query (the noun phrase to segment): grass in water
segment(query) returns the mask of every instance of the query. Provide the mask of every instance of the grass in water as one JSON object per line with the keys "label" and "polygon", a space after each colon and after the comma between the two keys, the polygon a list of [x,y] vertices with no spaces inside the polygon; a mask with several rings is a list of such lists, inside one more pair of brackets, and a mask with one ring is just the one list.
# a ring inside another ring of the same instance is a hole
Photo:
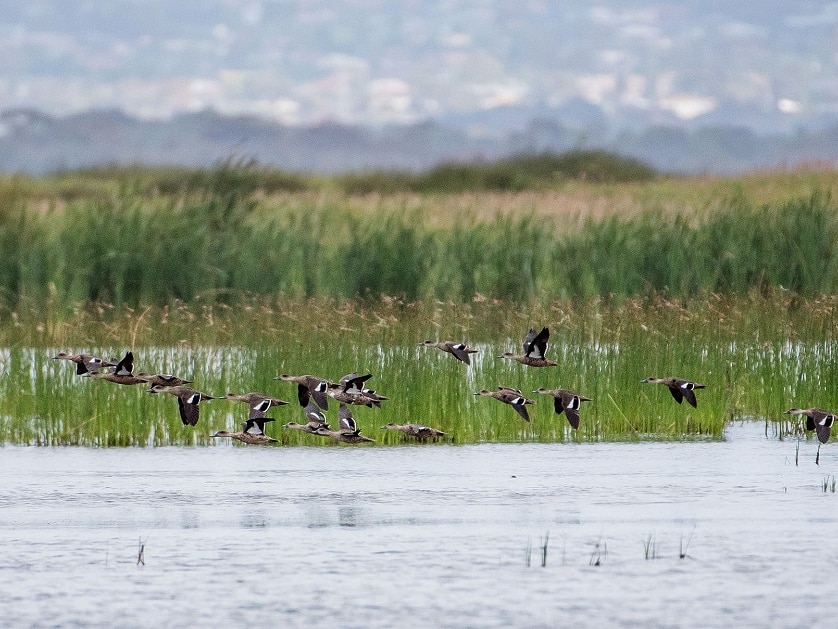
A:
{"label": "grass in water", "polygon": [[140,537],[138,545],[138,550],[137,565],[145,565],[145,548],[146,542]]}
{"label": "grass in water", "polygon": [[601,537],[595,544],[589,559],[589,566],[600,566],[606,562],[608,555],[607,544]]}
{"label": "grass in water", "polygon": [[649,560],[658,558],[657,545],[654,539],[654,535],[649,534],[644,541],[644,559]]}
{"label": "grass in water", "polygon": [[688,556],[688,550],[692,540],[695,530],[694,526],[689,536],[685,541],[682,534],[679,544],[679,559],[686,559]]}
{"label": "grass in water", "polygon": [[[688,303],[657,297],[608,304],[600,300],[534,303],[522,307],[506,301],[482,299],[469,302],[405,301],[393,298],[365,301],[248,299],[233,305],[120,308],[102,304],[79,310],[67,321],[46,307],[20,313],[0,329],[5,349],[0,349],[0,440],[6,443],[46,445],[139,446],[209,443],[209,433],[237,428],[245,418],[240,405],[219,398],[202,404],[198,428],[182,426],[174,397],[147,395],[143,385],[123,386],[76,376],[69,363],[51,359],[61,350],[81,351],[109,358],[133,351],[136,371],[171,373],[193,381],[195,388],[214,397],[257,390],[292,402],[271,412],[277,421],[268,427],[269,434],[284,444],[324,444],[324,440],[302,432],[282,429],[282,424],[303,419],[293,384],[273,380],[278,374],[315,374],[335,381],[351,372],[375,374],[368,385],[389,398],[381,408],[352,409],[362,431],[384,445],[402,443],[401,434],[379,428],[388,422],[429,424],[447,432],[445,443],[675,439],[720,439],[729,420],[761,417],[783,427],[781,432],[803,431],[799,420],[783,413],[790,406],[838,407],[829,383],[837,377],[832,334],[836,297],[803,302],[781,293],[727,299],[714,294]],[[501,385],[517,387],[527,394],[540,387],[573,389],[594,400],[582,407],[580,428],[575,431],[553,411],[551,398],[538,399],[530,408],[531,422],[525,422],[508,406],[477,398],[473,392]],[[518,350],[525,331],[545,324],[552,328],[549,355],[559,366],[535,369],[497,357],[505,350]],[[676,403],[665,387],[640,383],[649,375],[689,377],[708,385],[697,393],[698,408]],[[464,340],[477,350],[470,367],[443,353],[416,346],[426,338]]]}
{"label": "grass in water", "polygon": [[549,531],[547,531],[541,541],[541,567],[546,567],[547,561],[548,548],[549,540]]}
{"label": "grass in water", "polygon": [[[117,446],[207,444],[213,431],[239,427],[241,411],[223,399],[203,403],[198,428],[182,426],[172,397],[146,395],[142,389],[80,379],[50,356],[64,349],[115,357],[134,351],[137,371],[175,372],[211,395],[259,391],[294,401],[295,388],[272,379],[280,373],[315,374],[335,380],[350,372],[373,372],[372,388],[392,398],[380,409],[356,409],[358,425],[382,444],[400,443],[399,436],[378,428],[388,422],[436,425],[455,443],[667,439],[720,439],[729,420],[762,418],[783,436],[803,433],[800,419],[781,414],[788,406],[838,407],[835,325],[838,216],[831,192],[837,188],[834,173],[762,176],[733,181],[632,179],[630,184],[553,181],[547,189],[517,193],[348,195],[339,184],[264,172],[247,162],[230,162],[208,171],[109,170],[39,179],[0,177],[0,442],[15,444]],[[527,424],[506,406],[475,399],[472,392],[501,385],[519,388],[527,395],[537,387],[573,389],[594,400],[583,407],[578,432],[552,411],[550,400],[539,399]],[[472,170],[445,167],[433,173],[435,190],[479,176],[484,188],[519,189],[521,165],[532,171],[552,160]],[[550,356],[559,366],[537,370],[495,357],[505,350],[517,351],[528,328],[551,327]],[[665,388],[640,384],[647,376],[683,376],[709,385],[698,393],[698,408],[676,404]],[[325,444],[317,437],[281,428],[284,422],[302,420],[299,406],[277,408],[270,433],[284,444]],[[478,350],[471,367],[416,346],[423,339],[466,341]],[[569,215],[561,207],[570,194],[577,208],[615,206],[621,210]]]}

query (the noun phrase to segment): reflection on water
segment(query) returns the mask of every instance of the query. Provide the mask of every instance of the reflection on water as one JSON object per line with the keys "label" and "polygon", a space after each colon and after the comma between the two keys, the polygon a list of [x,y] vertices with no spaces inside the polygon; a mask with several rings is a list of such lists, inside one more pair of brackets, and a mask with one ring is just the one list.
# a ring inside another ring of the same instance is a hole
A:
{"label": "reflection on water", "polygon": [[[760,423],[730,427],[726,443],[529,444],[383,448],[163,448],[157,449],[3,448],[0,462],[0,626],[60,625],[103,626],[555,626],[559,625],[796,626],[828,623],[838,612],[834,595],[818,596],[838,561],[838,494],[822,491],[825,477],[838,473],[838,449],[831,443],[823,448],[820,467],[814,465],[814,442],[801,442],[800,466],[794,465],[796,442],[766,438]],[[541,568],[541,543],[548,533],[547,566]],[[589,565],[598,549],[606,548],[598,567]],[[137,563],[140,542],[144,544],[144,566]],[[651,539],[657,559],[646,560]],[[677,557],[686,545],[687,559]]]}

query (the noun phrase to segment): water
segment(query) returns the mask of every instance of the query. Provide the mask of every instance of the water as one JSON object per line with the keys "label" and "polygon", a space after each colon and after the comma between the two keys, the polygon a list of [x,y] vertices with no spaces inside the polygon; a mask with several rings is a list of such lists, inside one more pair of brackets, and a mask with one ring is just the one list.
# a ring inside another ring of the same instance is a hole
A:
{"label": "water", "polygon": [[[387,627],[442,626],[802,626],[829,623],[838,612],[833,580],[838,559],[838,493],[823,492],[824,477],[838,473],[838,451],[833,443],[822,447],[820,467],[814,464],[815,442],[801,442],[800,465],[795,467],[795,442],[765,437],[762,423],[731,425],[724,443],[509,444],[466,446],[291,448],[233,447],[225,448],[173,447],[153,449],[2,448],[0,464],[0,626],[301,626]],[[541,568],[541,543],[549,531],[547,566]],[[644,559],[649,537],[658,559]],[[137,564],[140,539],[145,543],[144,565]],[[600,566],[590,566],[599,543]],[[686,559],[679,559],[679,548],[689,542]]]}

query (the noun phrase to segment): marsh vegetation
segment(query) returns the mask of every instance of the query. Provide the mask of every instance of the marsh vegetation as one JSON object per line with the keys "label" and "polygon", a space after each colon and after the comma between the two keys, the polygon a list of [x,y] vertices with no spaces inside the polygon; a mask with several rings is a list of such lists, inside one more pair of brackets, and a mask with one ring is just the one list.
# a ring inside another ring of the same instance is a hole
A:
{"label": "marsh vegetation", "polygon": [[[414,422],[438,426],[455,442],[720,438],[726,422],[734,418],[764,418],[783,436],[799,432],[800,422],[781,413],[791,405],[835,406],[835,327],[838,214],[833,195],[838,179],[834,171],[765,174],[736,180],[633,178],[600,178],[598,183],[560,176],[520,192],[388,192],[385,185],[356,194],[340,180],[320,181],[263,170],[252,164],[228,163],[214,170],[196,172],[125,170],[65,174],[37,180],[6,176],[0,186],[0,440],[12,443],[110,445],[205,444],[213,432],[238,426],[240,409],[222,399],[205,403],[197,430],[182,427],[171,401],[143,393],[142,387],[118,387],[75,377],[67,366],[49,358],[62,349],[89,350],[111,358],[133,349],[138,370],[177,373],[212,395],[260,391],[294,402],[295,388],[272,379],[280,373],[317,373],[336,380],[348,372],[373,372],[372,387],[391,398],[382,409],[359,409],[354,415],[365,433],[384,443],[402,443],[382,424]],[[474,399],[473,391],[511,385],[528,394],[539,387],[571,389],[589,397],[578,432],[553,413],[551,399],[534,405],[527,425],[508,408]],[[536,370],[496,358],[505,351],[518,351],[527,328],[547,325],[551,330],[550,356],[559,366]],[[664,388],[642,385],[643,377],[686,376],[706,384],[696,409],[675,403]],[[271,411],[278,420],[268,430],[283,443],[324,444],[324,440],[280,428],[285,421],[301,421],[301,409],[294,404]],[[443,354],[416,347],[424,339],[465,341],[478,350],[469,367]]]}
{"label": "marsh vegetation", "polygon": [[[276,425],[302,419],[294,385],[273,380],[280,373],[313,373],[335,380],[350,372],[374,373],[369,385],[390,398],[380,409],[360,407],[353,413],[364,433],[386,443],[401,443],[401,435],[378,429],[387,422],[431,424],[456,443],[495,441],[631,440],[655,438],[720,438],[727,421],[737,418],[765,418],[782,436],[800,432],[801,421],[783,412],[788,406],[813,400],[827,408],[838,406],[831,383],[835,381],[835,313],[838,297],[807,301],[777,291],[768,296],[754,293],[741,298],[712,295],[686,303],[658,297],[637,298],[613,304],[597,300],[516,303],[483,299],[466,302],[405,301],[393,298],[366,301],[254,299],[233,304],[152,306],[139,310],[92,305],[69,316],[49,315],[49,309],[21,313],[3,328],[0,389],[0,439],[12,443],[118,445],[155,445],[210,442],[208,435],[244,422],[241,405],[221,399],[203,403],[198,429],[182,426],[173,401],[145,394],[145,386],[127,387],[76,376],[71,366],[51,359],[60,349],[83,348],[110,358],[132,348],[137,371],[176,373],[213,396],[259,390],[292,403],[270,411],[277,421],[268,432],[283,443],[322,444],[322,440],[294,431],[283,431]],[[530,407],[531,423],[523,422],[508,405],[481,403],[474,391],[508,385],[529,393],[540,387],[568,387],[593,399],[582,410],[579,430],[572,431],[547,398]],[[518,349],[523,331],[536,324],[551,324],[550,355],[559,366],[537,369],[499,358],[506,349]],[[671,374],[699,374],[707,388],[700,392],[697,408],[676,404],[666,388],[641,383],[645,376]],[[424,338],[465,337],[476,350],[470,367],[441,352],[430,352],[416,344]]]}

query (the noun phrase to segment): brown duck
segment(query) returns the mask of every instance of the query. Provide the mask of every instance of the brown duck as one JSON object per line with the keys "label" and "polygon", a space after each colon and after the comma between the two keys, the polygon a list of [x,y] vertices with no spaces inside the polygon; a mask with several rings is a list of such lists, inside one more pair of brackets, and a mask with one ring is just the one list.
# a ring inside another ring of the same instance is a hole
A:
{"label": "brown duck", "polygon": [[430,427],[413,423],[403,424],[397,424],[392,422],[380,427],[383,429],[399,431],[410,437],[413,437],[419,440],[423,440],[436,439],[445,435],[446,433],[440,430]]}
{"label": "brown duck", "polygon": [[338,401],[343,404],[348,404],[380,407],[382,401],[389,399],[385,396],[378,395],[375,391],[364,386],[366,381],[372,378],[372,374],[368,374],[361,376],[355,373],[344,375],[337,384],[331,382],[327,384],[327,394]]}
{"label": "brown duck", "polygon": [[523,343],[523,354],[517,355],[511,352],[506,352],[499,357],[515,360],[522,364],[533,367],[544,367],[555,366],[558,364],[545,358],[548,347],[549,334],[549,328],[543,327],[541,331],[537,333],[535,329],[530,329]]}
{"label": "brown duck", "polygon": [[360,432],[352,432],[340,430],[331,430],[324,427],[320,427],[315,434],[331,437],[331,438],[344,443],[356,444],[361,443],[374,443],[374,440],[360,434]]}
{"label": "brown duck", "polygon": [[98,357],[83,353],[79,354],[73,354],[65,352],[60,352],[55,356],[51,358],[55,360],[68,360],[72,362],[76,365],[76,375],[83,375],[87,373],[94,373],[103,368],[110,367],[115,367],[116,363],[104,360]]}
{"label": "brown duck", "polygon": [[226,393],[225,399],[246,402],[249,406],[249,419],[255,419],[264,418],[269,408],[273,406],[288,405],[286,401],[265,394],[254,392],[243,394]]}
{"label": "brown duck", "polygon": [[673,397],[680,405],[685,398],[689,404],[695,408],[697,407],[697,402],[694,390],[706,388],[706,385],[697,383],[686,379],[675,377],[658,378],[654,377],[648,377],[641,381],[644,383],[653,383],[662,384],[668,387]]}
{"label": "brown duck", "polygon": [[520,416],[527,421],[531,421],[525,405],[535,403],[535,401],[525,397],[520,390],[502,386],[496,391],[491,391],[484,389],[474,393],[474,395],[488,396],[507,404],[511,405]]}
{"label": "brown duck", "polygon": [[82,376],[96,379],[100,379],[122,385],[133,385],[145,383],[145,380],[133,375],[133,353],[129,350],[112,370],[100,371],[93,372],[89,371]]}
{"label": "brown duck", "polygon": [[478,350],[470,348],[464,343],[452,341],[436,341],[426,340],[418,344],[420,346],[433,347],[450,354],[465,364],[471,365],[470,354],[479,352]]}
{"label": "brown duck", "polygon": [[172,386],[179,386],[192,383],[192,381],[182,379],[171,374],[150,374],[143,372],[135,374],[135,377],[151,385]]}
{"label": "brown duck", "polygon": [[298,383],[298,401],[301,407],[307,407],[312,398],[319,407],[324,410],[328,410],[328,399],[327,394],[328,380],[311,375],[305,375],[297,376],[282,374],[273,379],[287,381]]}
{"label": "brown duck", "polygon": [[211,400],[215,398],[190,388],[182,386],[172,386],[168,387],[160,385],[154,385],[147,391],[150,393],[168,393],[177,397],[180,416],[183,424],[193,426],[197,425],[199,418],[199,405],[201,401]]}
{"label": "brown duck", "polygon": [[374,442],[374,440],[360,434],[360,432],[348,406],[341,402],[339,410],[339,430],[333,430],[323,427],[317,429],[316,434],[323,436],[328,436],[334,439],[342,442],[355,444],[369,442]]}
{"label": "brown duck", "polygon": [[583,401],[592,401],[591,399],[574,392],[563,389],[552,389],[540,388],[532,392],[536,393],[550,395],[554,397],[554,407],[555,413],[560,415],[564,412],[572,429],[578,429],[580,421],[579,410]]}
{"label": "brown duck", "polygon": [[218,431],[210,437],[227,437],[238,440],[244,443],[257,445],[260,444],[274,443],[278,442],[276,439],[272,438],[264,433],[264,429],[265,423],[275,421],[270,418],[260,417],[262,418],[251,418],[242,424],[243,430],[239,432]]}
{"label": "brown duck", "polygon": [[836,414],[827,410],[816,408],[798,409],[800,408],[789,408],[784,414],[791,414],[806,415],[805,429],[808,431],[815,431],[819,442],[816,458],[816,464],[819,464],[819,452],[821,444],[825,444],[829,439],[832,427],[836,419]]}
{"label": "brown duck", "polygon": [[313,400],[305,409],[305,414],[307,421],[306,425],[295,422],[288,422],[282,427],[286,428],[299,430],[313,434],[319,434],[317,429],[322,428],[329,429],[326,416]]}

